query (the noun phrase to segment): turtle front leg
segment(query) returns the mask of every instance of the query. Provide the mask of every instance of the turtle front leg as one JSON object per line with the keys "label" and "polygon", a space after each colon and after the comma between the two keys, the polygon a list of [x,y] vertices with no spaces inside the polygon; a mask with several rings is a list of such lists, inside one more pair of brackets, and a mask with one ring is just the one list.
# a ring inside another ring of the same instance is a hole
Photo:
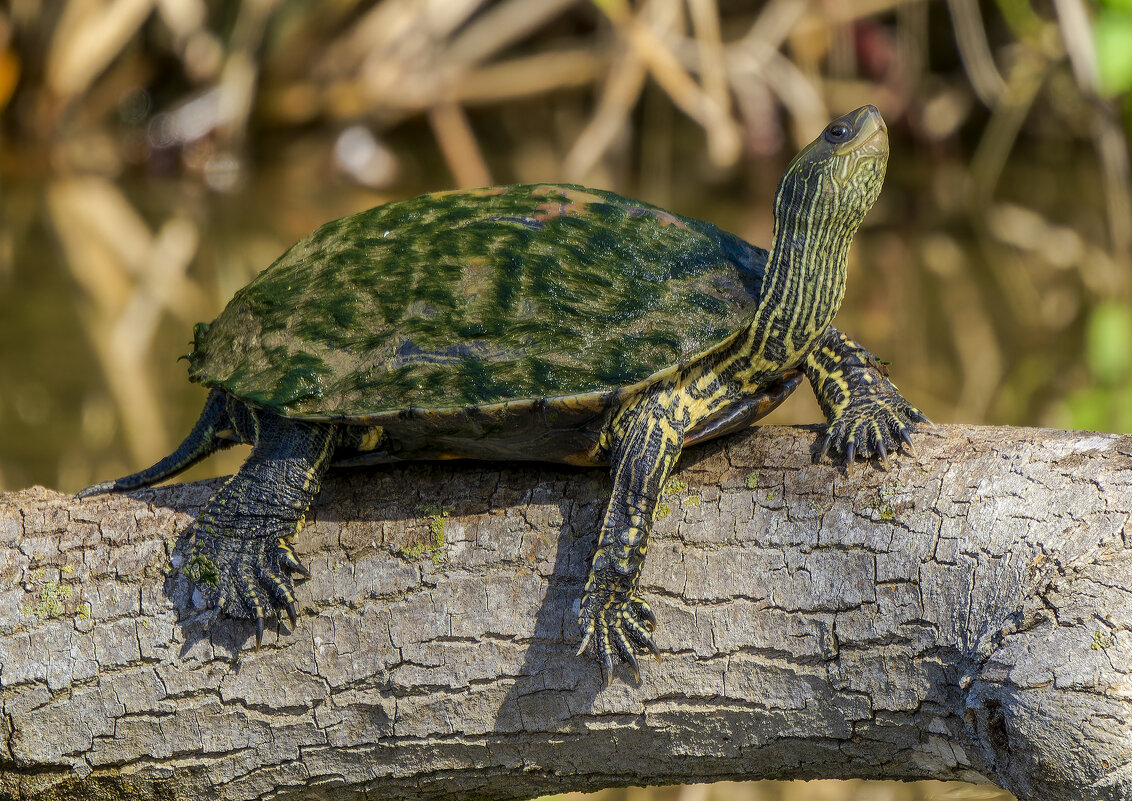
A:
{"label": "turtle front leg", "polygon": [[884,463],[889,452],[897,450],[902,444],[911,447],[911,434],[918,422],[929,423],[928,418],[902,396],[889,379],[887,369],[868,351],[833,327],[828,327],[807,358],[803,369],[813,388],[828,424],[821,448],[822,459],[831,449],[845,454],[846,463],[850,468],[858,454],[865,457],[878,456]]}
{"label": "turtle front leg", "polygon": [[651,635],[657,620],[646,601],[639,595],[638,586],[656,505],[668,476],[681,451],[684,427],[676,418],[673,410],[654,400],[643,400],[637,407],[619,416],[613,427],[615,442],[611,455],[613,487],[586,585],[579,616],[584,635],[578,654],[583,653],[591,644],[601,665],[606,686],[611,682],[614,653],[631,667],[639,681],[639,671],[636,652],[659,653]]}
{"label": "turtle front leg", "polygon": [[184,570],[202,592],[213,609],[237,618],[255,619],[257,648],[262,640],[265,614],[286,611],[293,625],[298,621],[292,573],[309,574],[289,545],[299,530],[329,464],[337,437],[336,427],[288,420],[277,415],[245,407],[254,422],[253,451],[240,470],[215,493],[194,526],[194,538]]}

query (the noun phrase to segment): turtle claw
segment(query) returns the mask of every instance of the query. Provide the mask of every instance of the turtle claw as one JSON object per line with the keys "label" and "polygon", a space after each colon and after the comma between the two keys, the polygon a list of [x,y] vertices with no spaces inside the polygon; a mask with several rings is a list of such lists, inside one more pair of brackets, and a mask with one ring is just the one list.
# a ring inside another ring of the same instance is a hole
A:
{"label": "turtle claw", "polygon": [[256,636],[255,634],[256,641],[255,648],[258,652],[262,644],[264,629],[264,619],[260,610],[257,609],[256,624]]}
{"label": "turtle claw", "polygon": [[934,426],[935,424],[917,408],[909,406],[906,412],[907,416],[914,422],[923,423],[929,426]]}
{"label": "turtle claw", "polygon": [[[642,618],[648,623],[648,629],[650,632],[655,629],[657,621],[655,614],[648,603],[644,599],[637,597],[633,597],[630,602],[634,610]],[[654,650],[656,645],[653,645]]]}
{"label": "turtle claw", "polygon": [[602,681],[603,688],[607,689],[612,685],[613,671],[613,664],[611,654],[605,653],[602,659],[601,665]]}
{"label": "turtle claw", "polygon": [[882,439],[878,439],[876,450],[882,469],[887,473],[889,469],[888,453]]}
{"label": "turtle claw", "polygon": [[297,573],[306,578],[311,578],[311,572],[298,558],[288,543],[281,539],[280,546],[282,553],[282,564],[292,572]]}
{"label": "turtle claw", "polygon": [[913,457],[918,456],[918,454],[911,437],[909,430],[906,428],[900,430],[900,436],[902,444],[902,447],[906,448]]}
{"label": "turtle claw", "polygon": [[613,629],[613,639],[614,645],[619,656],[622,661],[628,663],[634,674],[635,681],[640,682],[640,674],[638,661],[631,645],[625,633],[622,629]]}
{"label": "turtle claw", "polygon": [[639,684],[641,681],[640,671],[638,661],[635,655],[630,651],[627,652],[628,659],[624,659],[629,665],[633,673],[634,679],[634,683]]}

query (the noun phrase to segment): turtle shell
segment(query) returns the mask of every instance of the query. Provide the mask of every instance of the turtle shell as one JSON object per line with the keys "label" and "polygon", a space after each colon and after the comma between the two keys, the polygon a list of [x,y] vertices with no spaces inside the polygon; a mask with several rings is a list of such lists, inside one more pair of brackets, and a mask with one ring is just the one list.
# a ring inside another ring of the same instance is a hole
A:
{"label": "turtle shell", "polygon": [[198,324],[190,360],[190,378],[288,417],[317,420],[372,420],[401,410],[481,407],[528,398],[610,398],[610,393],[686,362],[725,338],[754,313],[761,291],[767,253],[712,225],[608,192],[567,185],[525,185],[440,193],[391,203],[326,224],[291,248],[239,292],[212,324]]}

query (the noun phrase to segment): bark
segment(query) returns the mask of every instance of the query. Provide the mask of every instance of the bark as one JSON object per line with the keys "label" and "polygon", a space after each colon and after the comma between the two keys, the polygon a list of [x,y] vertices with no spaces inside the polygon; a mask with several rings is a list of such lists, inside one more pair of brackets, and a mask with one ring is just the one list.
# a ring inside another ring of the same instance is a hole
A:
{"label": "bark", "polygon": [[929,778],[998,783],[1025,801],[1132,798],[1132,552],[1127,537],[1132,498],[1132,437],[1047,430],[940,426],[917,436],[918,456],[896,457],[890,471],[814,464],[815,429],[767,427],[688,451],[665,495],[642,582],[659,622],[660,663],[644,659],[639,686],[622,665],[608,690],[590,659],[576,656],[578,604],[609,483],[602,471],[442,464],[340,472],[330,477],[296,548],[315,576],[300,586],[301,624],[293,634],[271,631],[257,653],[250,622],[223,620],[206,631],[187,580],[167,568],[180,562],[181,536],[218,482],[185,484],[81,502],[40,487],[0,497],[0,798],[419,799],[513,798],[615,785],[767,778]]}

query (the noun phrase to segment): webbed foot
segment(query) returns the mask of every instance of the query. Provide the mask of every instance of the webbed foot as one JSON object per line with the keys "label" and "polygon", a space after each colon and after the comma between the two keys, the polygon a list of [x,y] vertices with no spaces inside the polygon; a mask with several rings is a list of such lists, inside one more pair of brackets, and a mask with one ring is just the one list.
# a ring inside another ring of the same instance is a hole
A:
{"label": "webbed foot", "polygon": [[803,370],[813,386],[818,401],[829,424],[820,447],[820,459],[824,460],[831,450],[843,454],[847,471],[851,469],[857,456],[878,457],[886,469],[888,453],[904,448],[914,453],[911,437],[917,423],[930,423],[927,417],[903,397],[889,379],[886,365],[858,344],[830,326],[806,358]]}
{"label": "webbed foot", "polygon": [[298,607],[294,595],[293,573],[310,576],[285,539],[245,538],[220,535],[198,529],[186,563],[182,570],[201,591],[211,609],[234,618],[256,620],[256,648],[262,644],[265,618],[286,613],[293,629],[298,622]]}
{"label": "webbed foot", "polygon": [[911,437],[917,423],[930,423],[929,419],[917,408],[908,402],[887,378],[878,376],[869,382],[863,382],[851,396],[848,402],[832,419],[821,442],[820,458],[825,459],[830,450],[844,455],[846,469],[850,471],[857,456],[867,458],[878,457],[886,469],[889,454],[903,448],[915,453]]}
{"label": "webbed foot", "polygon": [[605,686],[609,686],[612,680],[614,653],[632,668],[636,682],[640,680],[637,653],[651,653],[659,660],[659,652],[652,638],[657,619],[648,604],[637,595],[600,588],[586,593],[582,603],[579,621],[584,633],[577,655],[584,653],[591,645],[601,668]]}

